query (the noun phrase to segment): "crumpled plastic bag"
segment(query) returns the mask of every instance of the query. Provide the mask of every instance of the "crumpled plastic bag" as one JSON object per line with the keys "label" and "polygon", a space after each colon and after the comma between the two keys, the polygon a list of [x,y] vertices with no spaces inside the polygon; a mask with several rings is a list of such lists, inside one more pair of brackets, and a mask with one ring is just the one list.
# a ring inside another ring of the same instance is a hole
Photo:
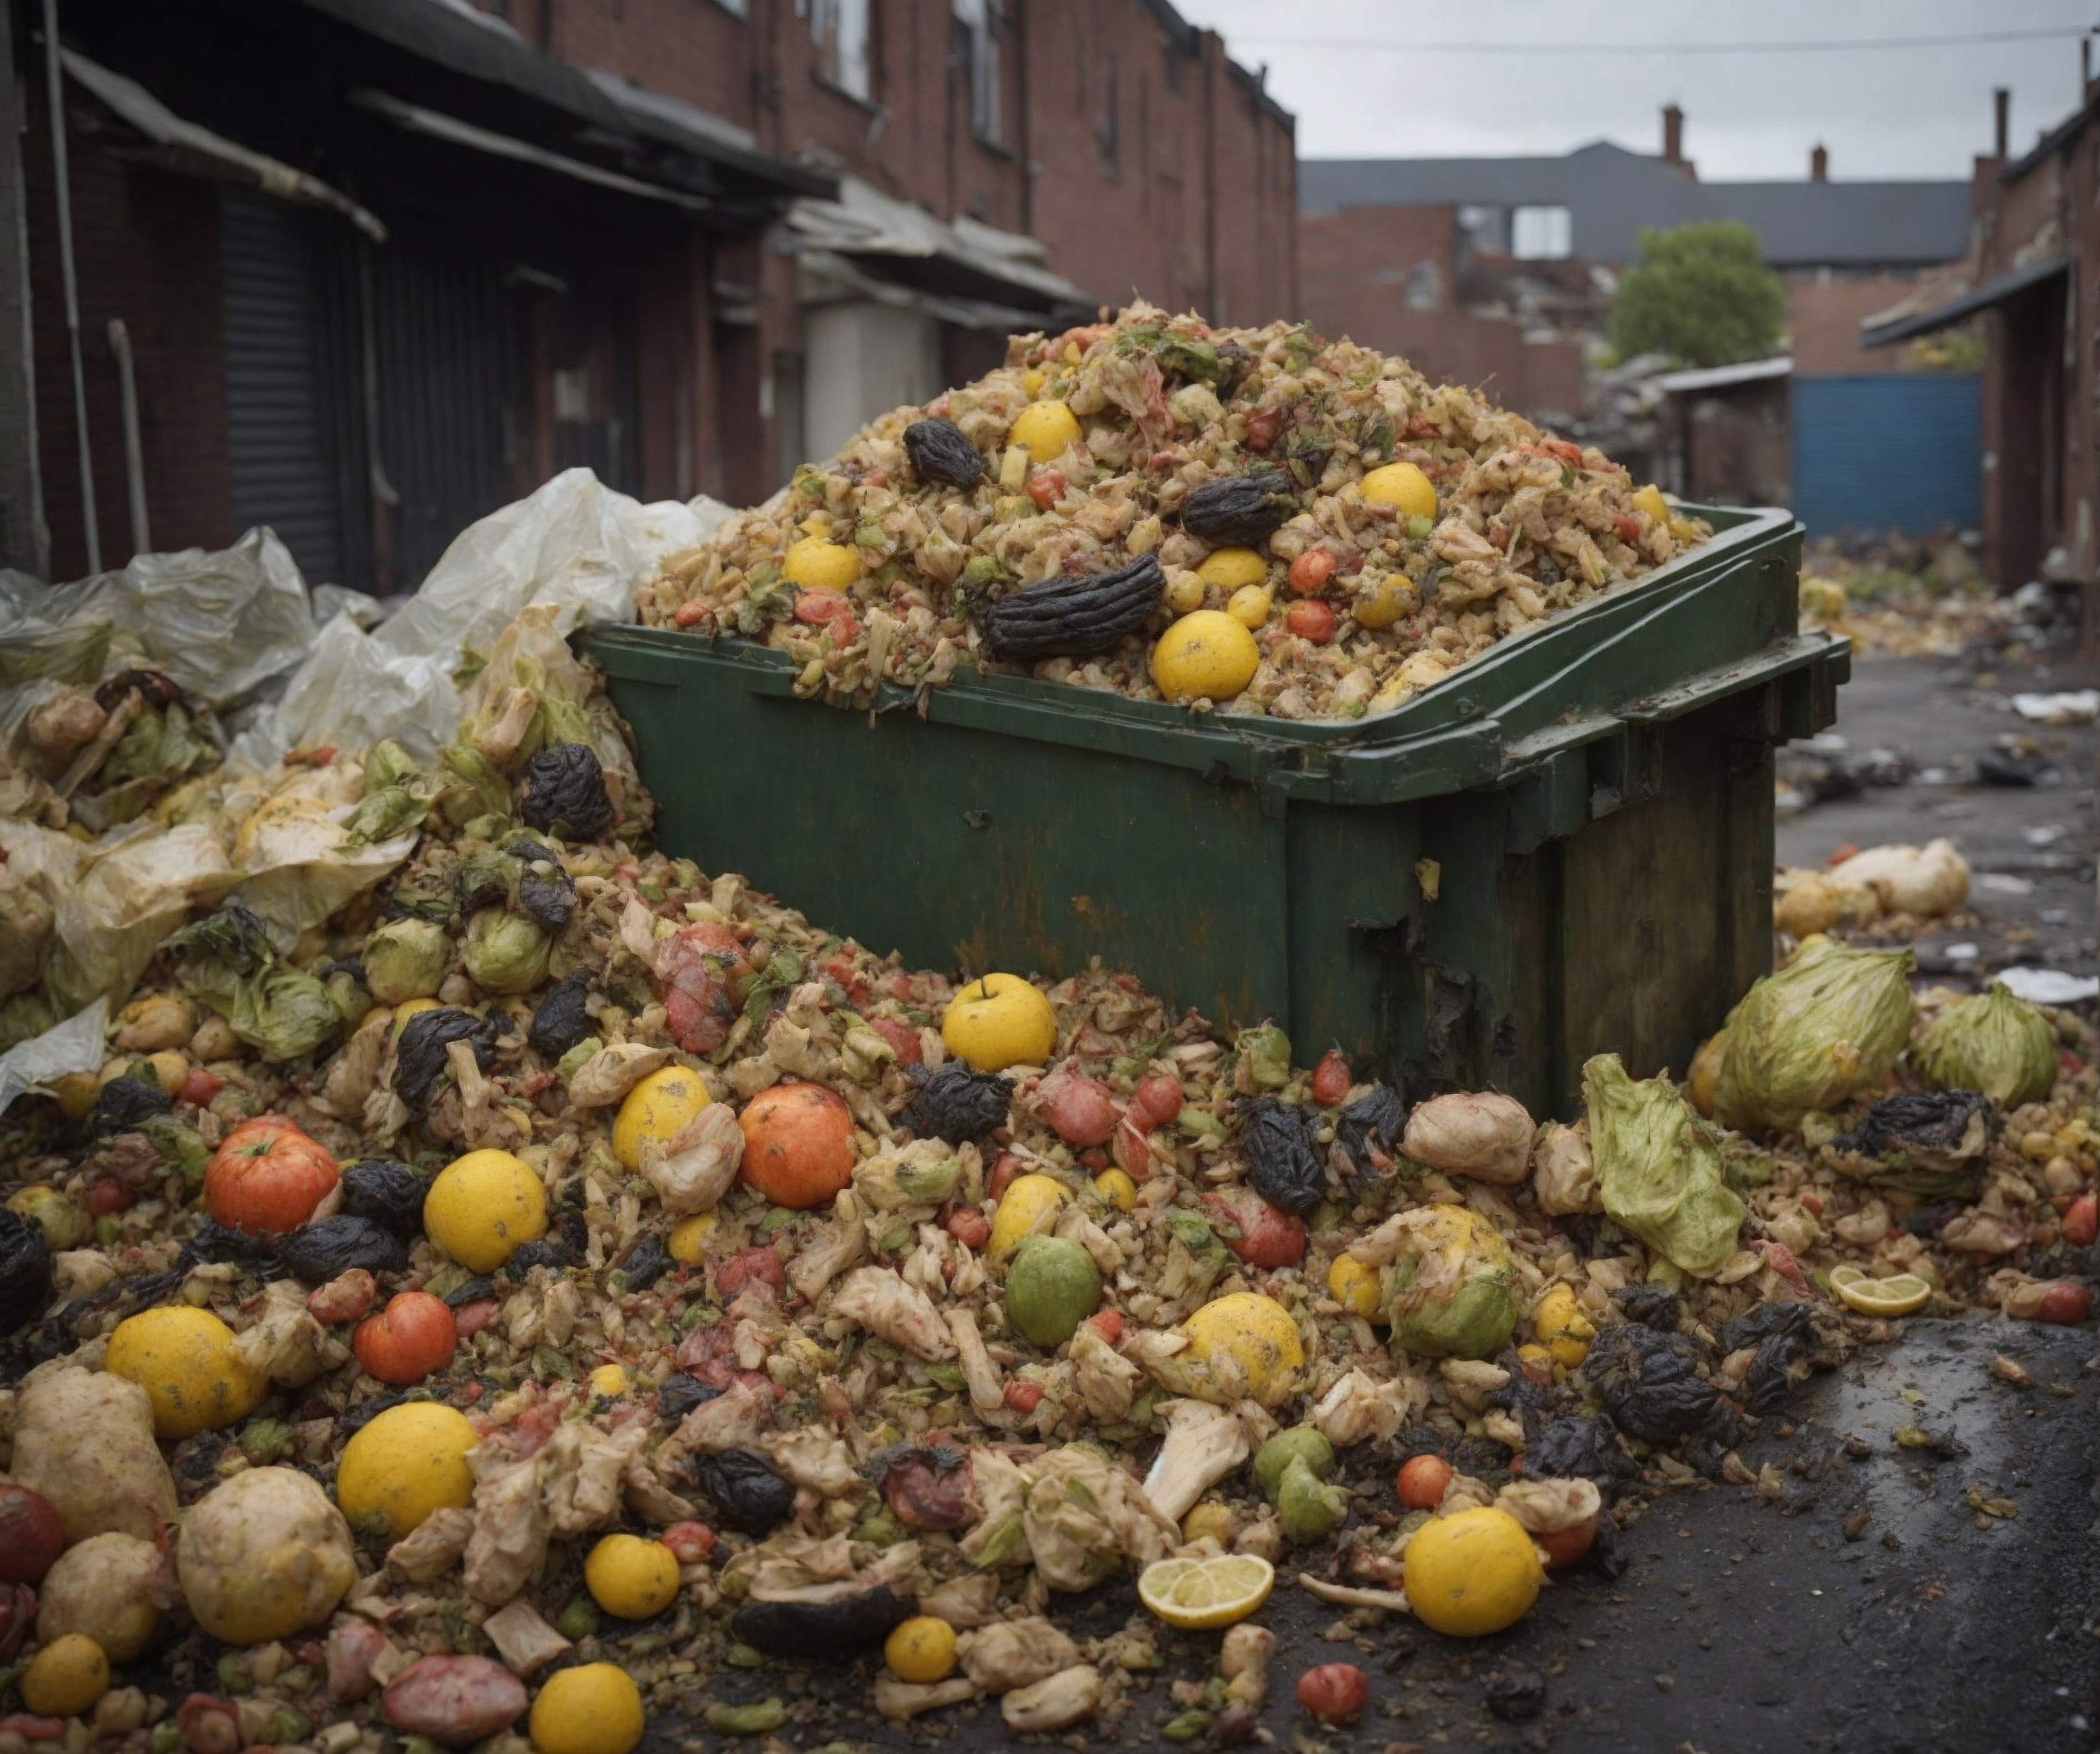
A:
{"label": "crumpled plastic bag", "polygon": [[1665,1075],[1640,1082],[1630,1078],[1616,1053],[1594,1056],[1584,1065],[1583,1087],[1596,1183],[1607,1214],[1684,1271],[1702,1276],[1716,1271],[1731,1258],[1747,1207],[1723,1183],[1721,1143]]}
{"label": "crumpled plastic bag", "polygon": [[1911,950],[1855,950],[1825,940],[1810,941],[1786,967],[1757,981],[1732,1011],[1724,1027],[1727,1042],[1714,1088],[1715,1118],[1738,1130],[1785,1130],[1810,1112],[1834,1109],[1858,1091],[1876,1084],[1892,1069],[1909,1037],[1912,1011],[1908,979],[1917,963]]}
{"label": "crumpled plastic bag", "polygon": [[407,606],[369,634],[350,615],[336,615],[322,629],[311,658],[291,679],[276,707],[236,743],[237,755],[260,767],[296,748],[328,743],[360,748],[383,737],[397,738],[422,759],[452,738],[463,708],[454,675],[464,654],[486,653],[518,613],[535,603],[558,606],[560,634],[585,621],[633,619],[633,593],[667,552],[700,544],[731,512],[708,499],[642,504],[602,485],[588,469],[573,468],[555,476],[527,498],[474,522],[453,540]]}
{"label": "crumpled plastic bag", "polygon": [[2056,1032],[2040,1008],[1995,981],[1984,993],[1957,1001],[1924,1027],[1909,1051],[1910,1064],[1936,1090],[1979,1090],[2001,1109],[2045,1099],[2054,1084],[2058,1068]]}

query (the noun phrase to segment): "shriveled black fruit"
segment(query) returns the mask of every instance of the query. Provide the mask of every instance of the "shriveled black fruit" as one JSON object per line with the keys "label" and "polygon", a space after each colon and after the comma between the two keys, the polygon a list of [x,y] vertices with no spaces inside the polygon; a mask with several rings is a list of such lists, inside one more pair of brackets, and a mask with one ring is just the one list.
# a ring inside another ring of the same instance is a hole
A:
{"label": "shriveled black fruit", "polygon": [[702,1383],[690,1375],[681,1373],[666,1378],[659,1390],[655,1407],[657,1418],[675,1425],[696,1408],[721,1395],[721,1389]]}
{"label": "shriveled black fruit", "polygon": [[552,745],[530,758],[519,782],[518,809],[524,822],[534,830],[575,840],[591,841],[602,839],[613,826],[615,813],[598,757],[586,744],[569,743]]}
{"label": "shriveled black fruit", "polygon": [[984,459],[959,426],[949,420],[929,418],[913,422],[904,430],[904,442],[913,471],[922,481],[964,487],[973,487],[984,473]]}
{"label": "shriveled black fruit", "polygon": [[912,1612],[911,1602],[885,1584],[851,1592],[843,1584],[818,1584],[765,1596],[754,1590],[732,1620],[732,1629],[737,1639],[770,1655],[836,1659],[840,1652],[876,1646]]}
{"label": "shriveled black fruit", "polygon": [[1165,589],[1165,575],[1155,555],[1147,553],[1132,563],[1110,571],[1052,580],[1010,593],[978,611],[978,622],[992,655],[1006,661],[1030,663],[1053,656],[1088,656],[1112,650],[1126,636],[1142,628],[1157,608]]}
{"label": "shriveled black fruit", "polygon": [[1267,1202],[1289,1214],[1301,1215],[1314,1209],[1326,1196],[1326,1168],[1317,1146],[1312,1116],[1305,1109],[1269,1095],[1246,1101],[1241,1108],[1242,1140],[1250,1162],[1249,1182]]}
{"label": "shriveled black fruit", "polygon": [[136,1129],[143,1121],[170,1113],[173,1107],[173,1099],[156,1085],[126,1074],[112,1079],[101,1087],[90,1115],[89,1130],[96,1138]]}
{"label": "shriveled black fruit", "polygon": [[540,844],[522,837],[508,842],[503,850],[521,866],[517,884],[517,904],[519,910],[550,932],[558,933],[565,928],[576,907],[577,894],[573,881],[553,852]]}
{"label": "shriveled black fruit", "polygon": [[1228,545],[1252,545],[1267,538],[1297,510],[1289,478],[1281,469],[1267,469],[1253,474],[1214,480],[1191,491],[1182,501],[1180,515],[1184,529],[1206,541]]}
{"label": "shriveled black fruit", "polygon": [[738,1448],[694,1458],[690,1468],[695,1482],[716,1506],[717,1522],[739,1532],[763,1537],[791,1513],[796,1487],[777,1472],[765,1456],[753,1449]]}
{"label": "shriveled black fruit", "polygon": [[580,970],[567,976],[548,991],[536,1009],[527,1034],[528,1044],[546,1060],[558,1060],[590,1034],[592,1026],[585,1007],[589,989],[589,973]]}
{"label": "shriveled black fruit", "polygon": [[1388,1085],[1378,1084],[1340,1113],[1335,1134],[1358,1179],[1371,1183],[1395,1167],[1408,1113],[1397,1092]]}
{"label": "shriveled black fruit", "polygon": [[369,1158],[351,1163],[342,1171],[342,1210],[350,1215],[368,1219],[404,1238],[412,1238],[421,1232],[421,1210],[429,1183],[408,1165],[395,1160]]}
{"label": "shriveled black fruit", "polygon": [[629,1292],[647,1289],[677,1264],[663,1241],[653,1234],[645,1233],[630,1250],[618,1268]]}
{"label": "shriveled black fruit", "polygon": [[918,1087],[900,1117],[914,1133],[958,1144],[976,1139],[1007,1123],[1014,1087],[997,1073],[977,1073],[960,1060],[951,1060],[930,1074],[916,1067],[909,1070]]}
{"label": "shriveled black fruit", "polygon": [[417,1117],[422,1117],[447,1065],[447,1050],[451,1042],[465,1039],[473,1045],[478,1064],[483,1072],[492,1069],[500,1029],[494,1018],[481,1018],[457,1007],[443,1007],[416,1013],[401,1029],[396,1045],[395,1093]]}
{"label": "shriveled black fruit", "polygon": [[0,1206],[0,1334],[11,1334],[36,1317],[53,1289],[55,1274],[51,1252],[41,1227],[11,1210]]}
{"label": "shriveled black fruit", "polygon": [[404,1271],[408,1264],[408,1248],[400,1236],[390,1229],[368,1218],[340,1214],[309,1224],[285,1238],[279,1247],[279,1258],[301,1282],[316,1287],[350,1270],[361,1267],[378,1276]]}

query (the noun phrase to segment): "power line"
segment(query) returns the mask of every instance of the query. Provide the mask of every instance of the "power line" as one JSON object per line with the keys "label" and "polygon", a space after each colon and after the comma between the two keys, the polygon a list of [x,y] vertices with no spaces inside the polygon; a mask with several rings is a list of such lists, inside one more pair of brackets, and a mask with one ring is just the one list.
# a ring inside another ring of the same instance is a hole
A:
{"label": "power line", "polygon": [[1698,42],[1622,44],[1590,42],[1396,42],[1368,37],[1313,37],[1226,33],[1233,47],[1335,49],[1414,55],[1436,54],[1502,55],[1657,55],[1669,56],[1896,50],[1971,46],[2023,41],[2076,38],[2088,34],[2087,27],[2068,25],[1983,33],[1888,38],[1820,39],[1762,42]]}

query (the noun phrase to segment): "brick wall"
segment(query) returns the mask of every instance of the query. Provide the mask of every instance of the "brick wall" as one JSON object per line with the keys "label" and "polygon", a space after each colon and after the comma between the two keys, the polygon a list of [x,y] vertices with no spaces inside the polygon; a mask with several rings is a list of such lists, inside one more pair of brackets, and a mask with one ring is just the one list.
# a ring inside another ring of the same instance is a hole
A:
{"label": "brick wall", "polygon": [[1917,288],[1914,276],[1878,275],[1821,281],[1811,278],[1794,278],[1789,288],[1791,350],[1798,375],[1856,374],[1916,369],[1908,349],[1901,346],[1867,349],[1860,345],[1860,324],[1864,319],[1889,308]]}
{"label": "brick wall", "polygon": [[[235,537],[226,415],[217,187],[126,161],[113,153],[99,107],[77,99],[68,105],[69,176],[85,378],[103,565],[118,567],[131,556],[120,381],[107,329],[112,317],[125,320],[133,350],[148,507],[154,548],[222,547]],[[36,421],[53,579],[70,580],[86,571],[87,557],[47,120],[41,77],[26,80],[27,112],[22,139],[33,319]]]}
{"label": "brick wall", "polygon": [[1299,221],[1300,276],[1307,316],[1323,333],[1348,335],[1368,346],[1387,347],[1381,337],[1401,311],[1451,306],[1455,279],[1456,212],[1449,205],[1357,206],[1336,213],[1305,215]]}

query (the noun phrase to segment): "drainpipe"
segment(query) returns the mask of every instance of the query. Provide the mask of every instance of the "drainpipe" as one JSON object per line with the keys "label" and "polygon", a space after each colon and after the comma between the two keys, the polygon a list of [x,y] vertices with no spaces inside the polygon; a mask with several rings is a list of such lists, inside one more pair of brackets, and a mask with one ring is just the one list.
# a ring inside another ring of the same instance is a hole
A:
{"label": "drainpipe", "polygon": [[135,556],[152,552],[134,359],[126,325],[121,318],[112,318],[107,325],[109,343],[118,368],[132,551]]}
{"label": "drainpipe", "polygon": [[46,82],[65,316],[68,334],[87,567],[90,575],[101,571],[101,554],[86,404],[71,210],[56,0],[42,0]]}

